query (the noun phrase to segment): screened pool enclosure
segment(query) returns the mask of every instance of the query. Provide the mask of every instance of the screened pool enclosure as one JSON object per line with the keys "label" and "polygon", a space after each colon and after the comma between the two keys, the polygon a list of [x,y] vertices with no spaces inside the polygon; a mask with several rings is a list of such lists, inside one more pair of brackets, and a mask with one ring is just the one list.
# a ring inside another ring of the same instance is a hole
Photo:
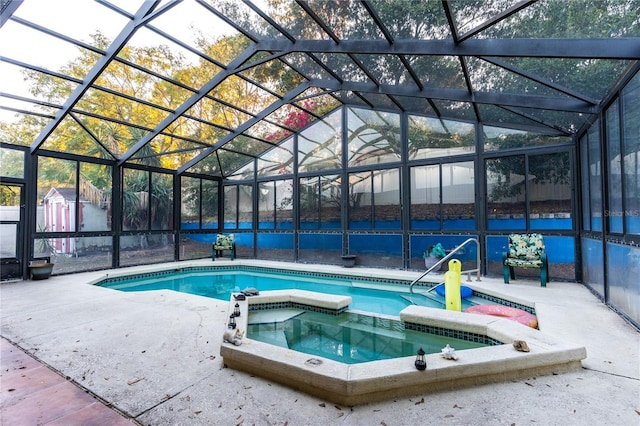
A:
{"label": "screened pool enclosure", "polygon": [[341,265],[341,255],[356,255],[357,265],[397,269],[424,270],[424,252],[439,242],[448,251],[471,236],[479,239],[482,265],[476,265],[475,245],[459,254],[465,268],[481,267],[482,274],[500,276],[509,233],[539,232],[544,236],[552,285],[580,281],[636,326],[640,323],[640,84],[640,0],[349,1],[239,0],[0,1],[0,175],[0,259],[3,279],[26,278],[30,260],[50,257],[57,274],[211,257],[211,244],[219,232],[235,234],[237,257]]}

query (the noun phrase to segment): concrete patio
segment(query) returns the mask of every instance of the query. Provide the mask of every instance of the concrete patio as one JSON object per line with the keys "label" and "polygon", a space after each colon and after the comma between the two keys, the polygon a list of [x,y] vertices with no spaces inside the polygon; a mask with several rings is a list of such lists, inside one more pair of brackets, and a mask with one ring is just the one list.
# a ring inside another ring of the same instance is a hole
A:
{"label": "concrete patio", "polygon": [[[640,423],[640,333],[603,304],[579,283],[552,282],[542,289],[536,281],[517,280],[506,286],[500,279],[485,278],[470,284],[475,288],[498,292],[534,302],[541,330],[559,339],[587,348],[587,357],[578,371],[434,393],[427,389],[419,395],[352,407],[339,406],[254,376],[223,367],[219,352],[229,302],[163,290],[141,293],[125,293],[86,284],[109,271],[53,277],[49,280],[9,282],[0,284],[1,336],[112,407],[132,422],[148,425],[320,425],[335,424],[358,425],[400,425],[413,424],[482,425],[529,424],[558,425],[628,425]],[[1,389],[0,421],[10,410],[13,416],[18,403],[25,411],[25,424],[29,424],[26,413],[38,405],[11,395],[3,379]],[[398,278],[418,276],[414,271],[384,271]],[[1,361],[3,378],[11,372],[3,349]],[[316,265],[312,268],[341,272],[341,268]],[[376,275],[382,271],[355,268],[359,272]],[[158,265],[127,269],[133,271],[150,270]],[[252,262],[263,265],[282,265],[278,263]]]}

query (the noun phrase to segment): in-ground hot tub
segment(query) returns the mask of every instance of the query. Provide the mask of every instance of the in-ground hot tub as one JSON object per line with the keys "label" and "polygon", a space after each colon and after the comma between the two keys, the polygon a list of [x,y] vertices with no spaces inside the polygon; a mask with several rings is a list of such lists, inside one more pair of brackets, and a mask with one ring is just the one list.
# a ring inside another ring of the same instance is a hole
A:
{"label": "in-ground hot tub", "polygon": [[[586,358],[586,349],[561,342],[539,331],[507,319],[410,305],[399,313],[405,328],[442,335],[449,335],[471,339],[482,338],[499,343],[491,346],[457,351],[458,360],[444,359],[439,353],[426,355],[427,369],[419,372],[414,365],[415,355],[355,364],[349,364],[311,354],[295,351],[281,346],[257,341],[245,336],[239,346],[226,342],[221,344],[221,354],[227,367],[247,372],[294,388],[333,402],[346,405],[355,405],[386,399],[527,377],[568,371],[581,368],[581,360]],[[241,316],[235,318],[237,330],[247,332],[249,310],[292,309],[339,313],[348,309],[352,298],[301,290],[263,291],[242,301],[231,300],[229,314],[237,302],[240,306]],[[531,352],[517,352],[512,343],[516,340],[525,340]]]}
{"label": "in-ground hot tub", "polygon": [[458,350],[483,347],[501,343],[480,335],[472,336],[454,336],[450,334],[438,334],[415,330],[405,327],[404,322],[393,316],[348,311],[335,315],[301,309],[284,308],[269,310],[250,310],[248,327],[245,335],[250,339],[349,364],[353,364],[415,355],[420,348],[426,353],[439,353],[447,344]]}

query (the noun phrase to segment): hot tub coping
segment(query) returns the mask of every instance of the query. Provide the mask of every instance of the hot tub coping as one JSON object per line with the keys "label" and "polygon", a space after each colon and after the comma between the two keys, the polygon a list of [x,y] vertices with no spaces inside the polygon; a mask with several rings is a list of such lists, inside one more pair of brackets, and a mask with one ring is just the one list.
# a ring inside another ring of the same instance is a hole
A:
{"label": "hot tub coping", "polygon": [[[581,368],[581,360],[586,359],[586,349],[554,338],[539,331],[507,319],[410,305],[399,314],[402,321],[486,335],[505,344],[501,345],[458,351],[458,361],[447,360],[436,354],[426,355],[427,368],[424,372],[416,370],[413,356],[355,364],[347,364],[244,338],[240,347],[223,341],[220,352],[225,366],[263,377],[339,404],[355,405],[404,396],[441,391],[539,375],[558,373]],[[249,306],[271,300],[275,303],[289,301],[325,308],[329,305],[342,306],[349,297],[298,290],[285,291],[265,291],[244,301],[230,300],[230,313],[237,302],[240,306],[241,316],[236,318],[237,328],[246,332]],[[513,340],[526,340],[531,352],[517,352],[512,345]]]}
{"label": "hot tub coping", "polygon": [[284,303],[288,302],[317,307],[338,312],[345,310],[352,302],[352,298],[349,296],[336,295],[295,289],[289,290],[273,290],[261,292],[256,296],[251,296],[247,298],[249,305],[265,304]]}

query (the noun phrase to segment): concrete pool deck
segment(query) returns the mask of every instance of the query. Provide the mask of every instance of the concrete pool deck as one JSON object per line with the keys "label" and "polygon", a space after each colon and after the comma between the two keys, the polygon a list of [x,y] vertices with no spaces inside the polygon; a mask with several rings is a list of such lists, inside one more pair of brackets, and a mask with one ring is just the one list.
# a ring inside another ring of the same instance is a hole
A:
{"label": "concrete pool deck", "polygon": [[[535,303],[541,330],[555,338],[586,347],[587,355],[580,371],[515,380],[444,392],[423,394],[352,407],[340,406],[258,377],[223,367],[220,346],[228,314],[228,302],[164,290],[142,293],[125,293],[86,284],[110,272],[151,271],[158,265],[61,276],[42,281],[24,281],[0,284],[1,336],[111,406],[133,422],[152,425],[252,425],[319,425],[336,424],[359,425],[403,425],[407,424],[496,425],[533,423],[547,425],[603,425],[636,424],[640,423],[640,333],[599,301],[582,284],[551,282],[544,289],[535,281],[517,280],[506,286],[501,279],[488,278],[468,284],[479,290],[500,293]],[[2,381],[0,417],[21,407],[25,412],[25,423],[38,403],[13,397]],[[417,272],[355,268],[348,271],[371,275],[387,274],[392,278],[417,277]],[[348,272],[341,267],[295,264],[297,268],[338,273]],[[236,260],[232,264],[264,265],[279,268],[283,263]],[[4,354],[0,361],[3,377],[12,372]],[[210,266],[211,260],[188,263]],[[185,267],[184,261],[170,265]],[[228,263],[218,260],[216,266]]]}

